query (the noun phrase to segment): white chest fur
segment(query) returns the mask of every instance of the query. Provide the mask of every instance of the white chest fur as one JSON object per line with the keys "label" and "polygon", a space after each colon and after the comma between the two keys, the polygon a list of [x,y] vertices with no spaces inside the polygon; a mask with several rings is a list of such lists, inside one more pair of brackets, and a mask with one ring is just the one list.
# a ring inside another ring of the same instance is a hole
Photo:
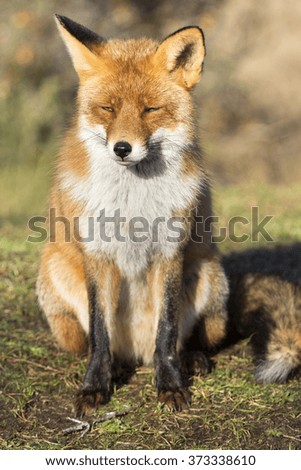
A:
{"label": "white chest fur", "polygon": [[[79,135],[85,143],[89,156],[90,166],[89,174],[84,178],[79,178],[70,173],[62,175],[61,187],[68,190],[73,199],[84,203],[85,211],[80,217],[80,235],[85,239],[85,250],[98,254],[105,253],[114,259],[122,272],[126,273],[127,277],[135,277],[145,269],[153,256],[159,254],[165,257],[169,257],[173,255],[183,234],[179,229],[181,222],[172,218],[176,210],[185,209],[195,197],[195,189],[200,183],[193,178],[184,180],[181,174],[182,155],[179,144],[179,138],[184,139],[183,130],[179,129],[174,132],[177,139],[176,145],[170,144],[170,130],[168,144],[163,144],[159,161],[160,168],[152,164],[150,173],[139,174],[132,168],[121,166],[109,158],[107,147],[96,139],[91,139],[91,132],[83,127]],[[104,132],[98,125],[97,133]],[[163,130],[159,130],[158,135],[162,135]]]}

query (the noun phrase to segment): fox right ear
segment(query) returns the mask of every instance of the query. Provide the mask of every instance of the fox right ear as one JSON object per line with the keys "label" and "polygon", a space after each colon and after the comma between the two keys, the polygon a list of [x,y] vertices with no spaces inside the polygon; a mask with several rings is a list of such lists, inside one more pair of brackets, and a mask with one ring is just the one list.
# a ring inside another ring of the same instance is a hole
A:
{"label": "fox right ear", "polygon": [[155,60],[158,65],[166,69],[180,85],[189,90],[199,81],[203,67],[203,63],[206,52],[205,47],[205,43],[203,31],[198,26],[188,26],[177,31],[166,38],[159,46],[155,55]]}
{"label": "fox right ear", "polygon": [[95,33],[87,28],[79,24],[64,16],[56,15],[55,18],[58,29],[67,48],[72,60],[75,69],[80,77],[89,73],[97,59],[96,52],[97,46],[105,42],[105,39]]}

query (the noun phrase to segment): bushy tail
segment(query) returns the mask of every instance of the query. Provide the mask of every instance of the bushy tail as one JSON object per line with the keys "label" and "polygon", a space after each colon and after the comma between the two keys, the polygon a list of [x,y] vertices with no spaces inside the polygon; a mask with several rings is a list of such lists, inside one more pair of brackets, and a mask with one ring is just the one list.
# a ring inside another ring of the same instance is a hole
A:
{"label": "bushy tail", "polygon": [[300,364],[293,355],[288,353],[281,355],[277,358],[260,360],[255,370],[255,378],[257,382],[262,383],[273,383],[271,382],[282,383],[286,381],[290,375]]}
{"label": "bushy tail", "polygon": [[280,325],[276,326],[269,339],[267,342],[265,354],[257,361],[257,366],[255,370],[255,376],[257,381],[263,383],[277,382],[280,383],[285,382],[294,370],[301,366],[301,336],[296,322],[295,329],[289,328],[285,328],[284,325]]}
{"label": "bushy tail", "polygon": [[255,358],[256,367],[255,372],[255,379],[260,383],[285,382],[301,365],[301,285],[287,281],[276,275],[269,275],[258,273],[249,273],[241,275],[233,275],[230,291],[230,299],[228,305],[230,317],[230,328],[244,338],[250,337],[250,341]]}

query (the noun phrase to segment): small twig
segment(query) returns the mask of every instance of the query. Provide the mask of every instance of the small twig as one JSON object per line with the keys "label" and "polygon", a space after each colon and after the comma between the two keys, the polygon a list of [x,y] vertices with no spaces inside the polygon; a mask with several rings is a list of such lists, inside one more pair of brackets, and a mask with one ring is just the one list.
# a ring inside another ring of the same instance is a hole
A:
{"label": "small twig", "polygon": [[81,436],[79,437],[83,437],[86,433],[90,431],[91,427],[91,423],[84,421],[79,420],[69,417],[67,417],[67,419],[73,422],[78,423],[74,426],[72,426],[63,430],[63,434],[66,435],[76,432],[78,432],[82,431]]}
{"label": "small twig", "polygon": [[94,425],[105,422],[109,420],[122,417],[128,414],[133,411],[134,411],[143,406],[143,403],[139,405],[128,409],[123,411],[110,412],[106,413],[98,418],[95,419],[90,422],[76,419],[75,418],[67,417],[67,419],[77,424],[63,430],[63,434],[67,435],[73,433],[82,431],[80,438],[82,438],[85,434],[89,432]]}
{"label": "small twig", "polygon": [[[98,418],[93,420],[92,423],[92,425],[100,423],[102,423],[111,419],[122,417],[128,414],[129,412],[134,410],[134,408],[132,408],[130,409],[118,412],[109,412]],[[136,410],[136,407],[135,408]]]}

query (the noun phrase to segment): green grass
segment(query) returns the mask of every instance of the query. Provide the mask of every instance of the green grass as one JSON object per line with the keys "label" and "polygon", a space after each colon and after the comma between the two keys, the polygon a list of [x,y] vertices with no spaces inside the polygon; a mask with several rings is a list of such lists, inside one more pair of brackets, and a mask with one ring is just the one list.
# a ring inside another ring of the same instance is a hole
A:
{"label": "green grass", "polygon": [[[253,367],[248,340],[221,352],[214,359],[216,368],[207,376],[195,379],[191,388],[193,399],[191,409],[181,413],[173,413],[163,410],[157,405],[152,368],[140,368],[128,384],[117,390],[108,404],[96,414],[96,418],[108,411],[123,411],[135,406],[140,407],[122,417],[93,425],[91,431],[81,437],[81,433],[65,435],[63,431],[71,425],[68,417],[72,417],[72,399],[84,375],[86,358],[72,356],[57,349],[52,339],[44,318],[37,305],[35,294],[35,282],[41,246],[27,243],[26,218],[32,214],[43,213],[46,199],[45,170],[41,169],[29,178],[29,170],[15,175],[22,197],[9,180],[13,175],[1,177],[5,185],[2,195],[1,214],[2,218],[0,259],[0,449],[7,449],[259,449],[301,449],[300,431],[301,413],[300,379],[296,378],[284,385],[260,385],[255,383],[252,372]],[[247,188],[238,187],[216,188],[215,193],[216,214],[221,214],[221,224],[226,225],[229,218],[235,215],[248,216],[251,206],[259,206],[261,215],[275,215],[268,228],[276,243],[288,243],[301,239],[301,226],[299,216],[300,187],[259,187],[251,186]],[[221,246],[222,250],[255,248],[264,245],[264,240],[252,245],[250,241],[239,245],[227,240]],[[25,185],[25,180],[32,182],[33,191]]]}
{"label": "green grass", "polygon": [[4,226],[9,224],[19,227],[26,225],[28,218],[34,215],[43,213],[45,211],[47,194],[51,177],[51,170],[50,172],[51,161],[48,165],[42,164],[34,167],[30,165],[26,166],[9,167],[9,166],[2,168],[0,174],[0,184],[1,188],[0,201],[0,220]]}
{"label": "green grass", "polygon": [[[221,247],[223,251],[231,249],[239,250],[242,249],[261,246],[273,246],[273,243],[289,243],[301,239],[301,228],[300,207],[299,202],[301,198],[301,189],[300,185],[280,186],[250,184],[242,186],[232,186],[220,188],[214,191],[215,212],[220,218],[219,225],[223,227],[229,227],[229,221],[232,217],[241,216],[247,219],[250,223],[244,224],[238,222],[235,226],[235,236],[240,237],[244,234],[248,235],[249,239],[243,243],[233,243],[229,239],[222,243]],[[266,242],[264,238],[259,234],[258,241],[252,241],[252,227],[251,223],[252,213],[252,208],[258,208],[258,219],[260,223],[266,216],[272,216],[272,219],[264,226],[274,242]]]}

